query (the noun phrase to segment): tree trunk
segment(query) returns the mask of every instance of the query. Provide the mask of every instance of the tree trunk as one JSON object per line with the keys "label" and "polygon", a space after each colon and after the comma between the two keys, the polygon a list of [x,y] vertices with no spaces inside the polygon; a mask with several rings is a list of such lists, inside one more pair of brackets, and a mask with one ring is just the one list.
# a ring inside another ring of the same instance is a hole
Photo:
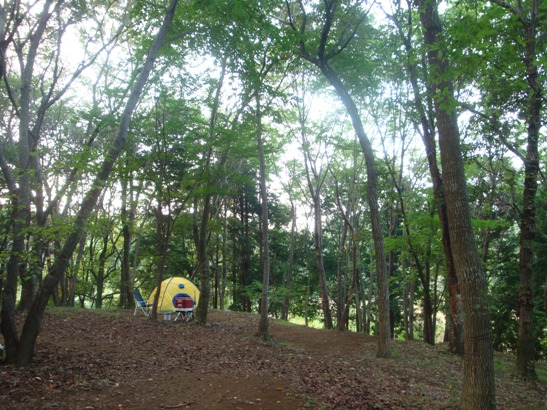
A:
{"label": "tree trunk", "polygon": [[[356,294],[356,290],[361,272],[359,262],[360,264],[360,253],[358,247],[357,235],[355,233],[352,225],[349,225],[351,233],[352,245],[352,280],[349,292],[344,304],[340,305],[343,309],[342,314],[336,328],[339,331],[343,331],[346,327],[349,322],[349,314],[353,299]],[[358,301],[358,297],[356,297],[356,307],[359,311]]]}
{"label": "tree trunk", "polygon": [[[204,325],[207,323],[207,319],[210,300],[211,287],[209,259],[207,254],[209,238],[209,222],[213,213],[212,208],[212,195],[207,193],[203,201],[203,211],[199,228],[196,233],[198,237],[196,247],[197,247],[198,267],[200,274],[200,294],[198,306],[196,310],[196,323]],[[215,93],[209,120],[209,137],[212,141],[214,137],[221,91],[223,86],[226,69],[226,61],[224,60],[220,77],[215,89]],[[210,171],[211,159],[213,154],[212,147],[210,147],[206,156],[205,173],[210,182]],[[221,167],[225,160],[221,160]]]}
{"label": "tree trunk", "polygon": [[78,249],[73,271],[70,279],[69,286],[67,286],[70,290],[65,303],[66,306],[75,307],[75,300],[76,286],[78,279],[78,274],[82,263],[83,255],[87,238],[87,233],[85,230],[82,235],[78,244]]}
{"label": "tree trunk", "polygon": [[314,226],[314,245],[315,255],[323,315],[325,329],[333,329],[333,324],[332,315],[330,307],[330,301],[327,286],[326,274],[324,266],[323,253],[323,243],[321,190],[325,176],[325,172],[321,170],[316,170],[314,159],[310,157],[310,152],[306,149],[307,145],[305,130],[304,129],[305,119],[301,111],[300,123],[302,140],[301,142],[304,153],[304,161],[307,183],[313,206]]}
{"label": "tree trunk", "polygon": [[467,198],[466,181],[456,114],[454,107],[452,84],[448,78],[448,61],[439,54],[441,27],[436,1],[420,0],[420,17],[424,32],[424,40],[428,48],[428,64],[433,76],[433,93],[436,97],[435,108],[440,139],[441,161],[444,175],[445,192],[451,244],[459,285],[460,283],[464,315],[464,341],[465,345],[464,364],[464,377],[460,404],[464,410],[479,410],[496,409],[492,338],[488,308],[488,292],[486,280],[476,246],[471,220],[471,214]]}
{"label": "tree trunk", "polygon": [[359,270],[358,275],[356,278],[357,283],[356,284],[355,303],[356,301],[356,332],[364,332],[364,305],[363,301],[364,297],[364,293],[362,273],[361,264],[360,266],[361,256],[360,252],[359,247],[357,249],[359,253],[357,259],[359,262]]}
{"label": "tree trunk", "polygon": [[207,323],[208,310],[210,295],[210,277],[209,260],[207,254],[207,246],[208,228],[211,210],[211,197],[208,193],[204,199],[203,208],[199,230],[199,235],[197,247],[198,264],[200,275],[200,295],[198,305],[196,309],[196,323],[204,325]]}
{"label": "tree trunk", "polygon": [[[303,15],[303,19],[299,26],[300,36],[299,44],[301,56],[316,66],[335,90],[345,107],[350,117],[364,156],[367,174],[367,201],[369,206],[376,261],[376,278],[378,286],[379,332],[377,356],[387,358],[391,356],[390,320],[389,305],[389,291],[382,225],[380,215],[378,203],[378,178],[372,146],[366,134],[356,105],[353,99],[335,71],[329,66],[329,59],[343,51],[353,36],[347,38],[330,41],[329,35],[333,26],[336,12],[339,7],[339,1],[323,2],[324,9],[320,12],[324,18],[320,28],[321,32],[319,43],[314,46],[314,55],[310,54],[306,45],[306,11],[303,3],[299,3],[300,11]],[[365,18],[364,14],[349,32],[357,28]],[[327,52],[330,43],[335,43],[334,49]],[[296,30],[296,26],[291,18],[292,27]]]}
{"label": "tree trunk", "polygon": [[326,281],[326,274],[324,266],[323,255],[322,230],[322,212],[319,198],[314,198],[314,237],[317,271],[319,279],[319,283],[324,321],[324,327],[327,329],[333,329],[333,324],[331,312],[329,304],[329,298]]}
{"label": "tree trunk", "polygon": [[366,311],[366,320],[365,333],[369,335],[371,334],[372,314],[373,287],[375,277],[374,272],[375,274],[374,265],[374,255],[371,249],[370,256],[370,263],[369,280],[369,284],[367,296]]}
{"label": "tree trunk", "polygon": [[[85,197],[73,223],[73,229],[69,234],[60,252],[57,256],[38,290],[37,294],[25,320],[21,336],[18,341],[14,323],[14,308],[13,303],[15,296],[10,294],[7,303],[3,297],[2,322],[2,331],[6,344],[6,358],[8,362],[20,366],[29,366],[32,362],[36,342],[40,329],[42,318],[49,298],[62,276],[66,271],[68,264],[84,230],[85,223],[96,204],[106,182],[113,168],[115,162],[124,146],[130,120],[152,69],[158,52],[163,43],[174,16],[178,0],[171,0],[161,27],[152,44],[144,64],[133,86],[120,120],[119,126],[115,140],[107,153],[90,190]],[[13,288],[9,287],[8,293]]]}
{"label": "tree trunk", "polygon": [[[422,131],[422,140],[425,147],[435,200],[441,228],[442,243],[445,256],[445,263],[448,284],[450,313],[446,319],[450,321],[449,350],[460,355],[464,353],[462,312],[460,291],[454,263],[450,241],[450,236],[442,176],[437,163],[437,153],[435,137],[435,126],[430,116],[426,111],[418,83],[418,77],[416,65],[411,55],[412,48],[411,43],[411,38],[406,36],[401,29],[403,40],[407,54],[406,66],[415,99],[416,108],[419,114]],[[401,23],[395,21],[399,28]]]}
{"label": "tree trunk", "polygon": [[259,180],[261,203],[261,230],[262,252],[262,268],[263,272],[262,283],[262,291],[260,307],[260,319],[258,329],[256,335],[262,339],[267,341],[272,339],[269,332],[268,307],[269,293],[270,268],[269,245],[269,231],[268,227],[269,221],[268,212],[269,214],[268,204],[266,178],[267,175],[263,144],[261,114],[261,107],[259,97],[257,97],[257,116],[257,141],[260,166]]}
{"label": "tree trunk", "polygon": [[519,274],[520,278],[519,299],[519,326],[517,344],[517,373],[522,377],[536,379],[535,365],[534,308],[532,282],[534,253],[533,246],[536,230],[536,211],[535,202],[537,190],[537,181],[539,170],[539,156],[538,147],[541,124],[541,113],[543,101],[543,88],[540,83],[538,69],[536,50],[536,42],[539,8],[540,1],[534,0],[531,3],[531,10],[530,17],[518,19],[523,23],[525,31],[525,55],[524,60],[527,70],[527,81],[529,88],[528,128],[527,133],[527,149],[524,164],[524,180],[523,203],[520,226],[520,245]]}
{"label": "tree trunk", "polygon": [[103,300],[104,285],[106,273],[106,257],[108,250],[109,233],[105,233],[102,239],[102,247],[101,251],[99,255],[99,263],[97,272],[96,283],[96,293],[95,306],[98,310],[102,308]]}
{"label": "tree trunk", "polygon": [[346,248],[347,250],[346,243],[347,239],[348,225],[344,219],[341,225],[342,231],[338,248],[337,269],[337,327],[336,325],[337,330],[343,330],[344,326],[342,318],[344,310],[345,294],[344,277],[343,260],[345,255],[347,255]]}
{"label": "tree trunk", "polygon": [[365,160],[367,175],[367,200],[370,214],[376,261],[376,276],[378,291],[379,320],[377,357],[387,358],[391,357],[390,318],[389,305],[389,291],[386,260],[384,246],[383,231],[378,204],[378,178],[373,149],[364,129],[358,110],[352,98],[340,79],[326,61],[320,61],[319,67],[325,77],[334,88],[342,101],[352,121],[353,127],[358,137]]}
{"label": "tree trunk", "polygon": [[283,299],[282,312],[282,320],[288,320],[289,316],[289,312],[290,296],[292,285],[292,278],[294,266],[294,262],[296,243],[296,211],[295,207],[294,202],[290,193],[289,194],[291,206],[291,226],[290,245],[289,250],[287,271],[285,281],[286,289],[286,293]]}
{"label": "tree trunk", "polygon": [[122,178],[121,184],[122,188],[122,197],[121,216],[123,239],[122,259],[121,262],[120,295],[119,306],[122,308],[128,308],[130,309],[134,307],[134,299],[132,295],[133,285],[134,285],[131,279],[131,273],[130,258],[132,235],[132,226],[134,217],[132,212],[128,211],[128,198],[129,194],[128,189],[128,182],[126,178]]}
{"label": "tree trunk", "polygon": [[217,235],[217,238],[215,246],[215,259],[213,262],[214,275],[213,298],[213,309],[218,309],[219,303],[220,277],[220,272],[219,265],[220,257],[219,259],[220,249],[219,247],[220,243],[220,235]]}
{"label": "tree trunk", "polygon": [[429,284],[425,289],[424,287],[423,304],[422,306],[423,310],[424,332],[424,342],[430,345],[434,345],[434,327],[432,318],[433,314],[433,305],[431,299]]}
{"label": "tree trunk", "polygon": [[414,340],[413,327],[414,326],[413,319],[413,297],[412,293],[413,289],[413,280],[409,280],[409,279],[406,273],[406,259],[403,257],[401,266],[403,283],[403,314],[405,337],[405,341]]}
{"label": "tree trunk", "polygon": [[157,208],[156,211],[156,274],[156,288],[157,290],[154,296],[151,317],[154,321],[158,319],[158,309],[162,282],[164,278],[164,274],[167,258],[167,253],[171,232],[171,216],[170,212],[166,215],[164,215],[161,196],[159,195]]}
{"label": "tree trunk", "polygon": [[[31,188],[29,164],[30,164],[31,144],[29,132],[30,128],[30,100],[32,79],[37,51],[51,15],[49,10],[53,1],[47,0],[44,4],[30,42],[25,64],[21,55],[22,69],[20,87],[19,112],[19,139],[17,144],[18,154],[18,170],[17,181],[13,177],[10,170],[6,165],[2,169],[10,191],[11,199],[12,241],[10,254],[7,265],[6,274],[2,296],[2,308],[0,325],[5,342],[6,361],[14,365],[17,361],[19,340],[17,334],[15,319],[15,305],[17,294],[17,281],[19,276],[23,281],[27,275],[25,264],[22,256],[25,252],[25,228],[29,222],[30,214]],[[27,298],[20,301],[20,307],[26,309],[31,305]],[[2,63],[5,64],[5,59],[2,54]]]}
{"label": "tree trunk", "polygon": [[221,279],[219,297],[219,306],[220,310],[225,310],[225,296],[226,282],[228,267],[228,253],[227,248],[228,220],[227,216],[228,204],[225,200],[224,209],[223,231],[222,240],[222,256]]}
{"label": "tree trunk", "polygon": [[29,308],[33,300],[36,288],[36,284],[38,279],[32,272],[26,273],[28,271],[25,269],[19,272],[25,272],[20,274],[21,286],[21,294],[19,303],[16,310],[23,312],[28,311]]}
{"label": "tree trunk", "polygon": [[[388,280],[393,277],[394,277],[395,273],[396,265],[396,252],[392,250],[388,253],[387,258],[388,256],[387,265],[387,272]],[[393,308],[394,304],[396,303],[394,295],[390,294],[389,299],[390,303],[390,307],[389,311],[390,315],[390,334],[391,338],[395,338],[395,312]]]}

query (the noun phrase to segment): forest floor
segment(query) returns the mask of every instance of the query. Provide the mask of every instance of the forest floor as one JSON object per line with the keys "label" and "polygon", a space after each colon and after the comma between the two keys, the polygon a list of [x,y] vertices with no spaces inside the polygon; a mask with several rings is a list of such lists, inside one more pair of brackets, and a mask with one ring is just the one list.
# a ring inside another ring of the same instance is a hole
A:
{"label": "forest floor", "polygon": [[[34,365],[31,369],[19,369],[0,364],[0,409],[261,409],[268,410],[319,409],[456,409],[463,375],[461,359],[447,352],[446,346],[431,347],[419,342],[395,341],[392,346],[393,358],[388,360],[375,358],[377,338],[365,335],[313,329],[273,320],[269,328],[274,342],[265,342],[254,336],[258,325],[258,316],[252,314],[213,311],[209,315],[209,326],[201,326],[184,322],[151,321],[142,315],[133,316],[133,311],[97,311],[47,308],[37,346]],[[496,377],[498,409],[513,409],[546,410],[547,385],[546,381],[524,382],[513,376],[513,357],[496,354]],[[538,369],[544,378],[547,374],[547,365],[539,362]]]}

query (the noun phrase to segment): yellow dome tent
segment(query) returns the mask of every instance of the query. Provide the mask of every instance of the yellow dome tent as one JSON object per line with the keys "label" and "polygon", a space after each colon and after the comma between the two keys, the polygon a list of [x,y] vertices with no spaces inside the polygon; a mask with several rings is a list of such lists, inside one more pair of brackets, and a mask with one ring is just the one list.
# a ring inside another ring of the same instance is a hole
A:
{"label": "yellow dome tent", "polygon": [[[174,312],[174,298],[180,296],[184,296],[192,298],[194,302],[194,307],[198,305],[200,291],[192,281],[182,277],[173,277],[165,280],[161,284],[160,296],[158,303],[158,313],[170,312]],[[148,299],[148,303],[153,303],[157,288],[155,288],[150,295]]]}

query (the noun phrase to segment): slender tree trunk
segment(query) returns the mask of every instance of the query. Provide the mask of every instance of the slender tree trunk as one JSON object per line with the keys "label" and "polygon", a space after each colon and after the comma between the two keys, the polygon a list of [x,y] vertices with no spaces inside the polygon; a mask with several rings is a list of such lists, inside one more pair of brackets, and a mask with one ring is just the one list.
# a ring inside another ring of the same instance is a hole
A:
{"label": "slender tree trunk", "polygon": [[340,80],[328,65],[322,67],[322,72],[336,90],[351,117],[354,129],[358,137],[364,154],[367,173],[367,197],[372,227],[372,234],[374,241],[374,247],[376,258],[376,277],[378,288],[379,324],[378,335],[379,333],[377,356],[385,358],[391,357],[390,321],[389,304],[389,292],[386,261],[384,249],[383,231],[378,204],[378,179],[374,156],[371,144],[366,135],[357,108],[348,92]]}
{"label": "slender tree trunk", "polygon": [[65,303],[66,306],[75,307],[75,301],[76,285],[78,281],[78,276],[82,263],[83,255],[85,248],[87,237],[87,233],[88,232],[84,231],[80,239],[78,246],[78,250],[74,267],[69,283],[69,293],[67,296],[67,300]]}
{"label": "slender tree trunk", "polygon": [[372,311],[373,289],[373,284],[375,279],[374,258],[373,252],[371,248],[370,257],[370,261],[369,284],[367,297],[366,312],[366,328],[365,333],[371,335],[372,315]]}
{"label": "slender tree trunk", "polygon": [[[212,195],[208,192],[203,201],[203,211],[200,223],[199,229],[196,233],[198,234],[197,243],[197,251],[198,263],[200,274],[200,296],[198,306],[196,310],[196,323],[204,325],[207,323],[207,319],[210,300],[211,287],[209,259],[207,253],[209,233],[209,222],[213,213],[212,208]],[[216,86],[214,99],[209,120],[209,138],[214,138],[220,97],[226,70],[225,62],[224,60],[220,78]],[[211,180],[210,169],[212,154],[212,148],[209,148],[205,167],[209,182]]]}
{"label": "slender tree trunk", "polygon": [[120,297],[119,306],[122,308],[130,308],[134,307],[134,299],[132,295],[133,285],[131,278],[130,256],[132,236],[133,213],[128,210],[128,198],[129,194],[128,189],[128,182],[126,178],[123,178],[121,182],[122,190],[122,198],[121,215],[123,238],[123,245],[121,267],[120,290]]}
{"label": "slender tree trunk", "polygon": [[199,230],[199,234],[197,250],[198,262],[200,277],[200,293],[199,302],[196,311],[196,323],[204,325],[207,321],[210,293],[210,275],[209,262],[207,254],[207,245],[208,227],[211,210],[211,196],[207,194],[204,200],[202,215]]}
{"label": "slender tree trunk", "polygon": [[[104,159],[96,178],[90,190],[85,197],[73,223],[73,229],[69,234],[62,248],[45,277],[26,318],[20,338],[17,340],[15,327],[11,328],[10,324],[13,320],[13,305],[3,300],[2,319],[2,330],[6,345],[7,362],[22,366],[29,366],[32,361],[36,340],[40,331],[41,321],[49,298],[64,273],[84,230],[85,223],[95,206],[106,182],[113,168],[114,164],[125,144],[129,123],[142,91],[152,69],[158,52],[164,41],[174,16],[178,0],[171,0],[161,27],[152,43],[144,64],[133,86],[121,118],[116,138]],[[5,306],[12,309],[4,311]],[[5,317],[7,323],[4,325]]]}
{"label": "slender tree trunk", "polygon": [[423,309],[424,333],[424,342],[430,345],[434,345],[433,321],[432,320],[433,312],[433,308],[430,291],[429,285],[424,288],[423,303],[422,307]]}
{"label": "slender tree trunk", "polygon": [[532,282],[534,253],[533,246],[536,230],[536,211],[535,202],[537,190],[537,179],[539,171],[539,154],[538,147],[540,131],[542,125],[541,114],[543,102],[543,87],[539,79],[536,49],[536,39],[539,22],[539,0],[532,0],[531,5],[531,12],[528,17],[518,19],[523,23],[525,31],[525,55],[524,60],[527,70],[527,81],[529,88],[528,126],[527,135],[527,149],[524,164],[524,180],[523,203],[520,226],[520,243],[519,274],[520,278],[519,299],[519,326],[517,344],[517,373],[522,377],[535,379],[537,376],[535,370],[535,363],[534,310]]}
{"label": "slender tree trunk", "polygon": [[262,283],[262,291],[260,309],[260,319],[258,329],[256,335],[262,339],[267,341],[272,339],[269,332],[268,307],[269,293],[270,269],[269,244],[269,231],[268,227],[269,221],[268,213],[269,213],[267,193],[267,187],[266,180],[267,174],[263,143],[261,113],[261,107],[258,95],[256,98],[257,102],[257,141],[260,167],[259,178],[261,205],[261,227],[262,253],[262,268],[263,272]]}
{"label": "slender tree trunk", "polygon": [[219,234],[216,241],[214,253],[215,253],[215,259],[213,263],[214,275],[213,298],[213,309],[218,309],[219,304],[220,272],[219,265],[220,257],[219,259],[220,249],[220,234]]}
{"label": "slender tree trunk", "polygon": [[288,259],[288,263],[285,283],[286,287],[286,293],[283,299],[282,314],[282,320],[288,320],[289,314],[290,295],[292,287],[292,278],[294,266],[294,262],[296,243],[296,211],[295,207],[294,202],[290,193],[289,192],[291,207],[291,228],[290,243]]}
{"label": "slender tree trunk", "polygon": [[445,256],[445,263],[447,274],[450,313],[447,318],[450,322],[449,350],[460,355],[464,353],[462,312],[460,291],[451,249],[449,228],[443,181],[437,162],[437,152],[435,138],[435,126],[430,114],[426,112],[418,83],[417,68],[411,53],[412,49],[410,33],[405,36],[398,20],[396,22],[401,32],[407,55],[406,66],[413,92],[422,130],[422,140],[425,147],[433,188],[441,229],[442,243]]}
{"label": "slender tree trunk", "polygon": [[337,327],[336,325],[337,330],[343,330],[344,325],[342,323],[341,325],[344,308],[345,294],[344,277],[343,260],[345,255],[347,255],[346,248],[348,225],[344,219],[341,225],[342,231],[338,248],[337,269]]}
{"label": "slender tree trunk", "polygon": [[[400,213],[402,217],[407,246],[410,254],[414,262],[423,289],[422,310],[424,332],[423,336],[424,342],[430,345],[434,345],[435,341],[434,332],[434,308],[431,299],[430,268],[431,243],[427,242],[427,249],[425,253],[424,263],[422,263],[419,253],[409,238],[410,228],[406,212],[406,208],[400,182],[396,178],[392,168],[389,168],[393,184],[395,186],[399,199],[400,209]],[[398,225],[398,218],[394,217],[390,227],[390,236],[393,236],[395,227]],[[391,251],[389,262],[389,276],[392,276],[393,265]]]}
{"label": "slender tree trunk", "polygon": [[[231,230],[231,236],[237,239],[232,241],[232,285],[232,301],[231,310],[235,310],[241,300],[240,293],[238,286],[238,276],[239,266],[241,266],[241,234],[237,226],[234,226]],[[241,202],[240,198],[241,196],[240,194],[234,203],[232,211],[234,215],[237,215],[237,201]]]}
{"label": "slender tree trunk", "polygon": [[[32,138],[30,134],[31,128],[31,105],[32,82],[37,51],[48,23],[54,14],[50,10],[53,1],[47,0],[40,14],[36,30],[31,37],[29,50],[24,64],[24,59],[21,55],[22,71],[20,93],[19,126],[18,158],[19,170],[18,206],[19,210],[13,225],[14,248],[24,250],[24,227],[29,226],[31,215],[30,207],[32,186],[31,170]],[[34,298],[37,278],[33,276],[33,272],[27,270],[25,262],[21,261],[18,268],[18,272],[23,285],[18,310],[27,311],[30,307]],[[18,260],[22,256],[17,256]]]}
{"label": "slender tree trunk", "polygon": [[168,215],[164,215],[162,203],[162,199],[158,197],[158,205],[156,211],[156,288],[157,290],[154,296],[151,317],[153,320],[157,320],[158,316],[158,311],[159,301],[161,294],[161,286],[164,278],[164,274],[167,258],[167,251],[170,237],[171,227],[170,212]]}
{"label": "slender tree trunk", "polygon": [[[397,256],[395,251],[389,251],[387,257],[388,257],[387,264],[388,275],[388,279],[395,277],[396,260]],[[389,315],[390,313],[390,332],[391,338],[395,338],[395,312],[392,306],[396,303],[394,295],[390,294],[389,298],[390,304]]]}
{"label": "slender tree trunk", "polygon": [[225,310],[225,296],[226,282],[228,267],[228,259],[227,242],[228,226],[228,222],[227,213],[228,205],[227,200],[224,205],[223,231],[222,240],[222,256],[221,279],[219,301],[219,306],[220,310]]}
{"label": "slender tree trunk", "polygon": [[[350,117],[364,156],[367,175],[367,200],[369,208],[372,228],[372,235],[374,242],[374,251],[376,259],[376,278],[378,286],[379,330],[377,357],[391,358],[390,316],[389,309],[389,291],[384,243],[384,233],[381,221],[378,202],[378,178],[373,149],[364,129],[357,107],[353,99],[337,74],[329,65],[329,59],[343,51],[342,41],[331,41],[336,44],[333,50],[327,52],[330,40],[329,36],[334,23],[336,11],[340,9],[338,1],[326,1],[322,3],[324,7],[321,13],[324,19],[321,25],[321,34],[314,56],[309,52],[306,45],[305,34],[307,18],[305,7],[301,1],[299,5],[303,18],[299,27],[300,38],[299,43],[301,56],[319,68],[323,75],[333,87],[344,105]],[[363,22],[364,16],[359,19],[355,28]],[[291,18],[292,29],[297,29]],[[345,40],[351,41],[352,35]]]}
{"label": "slender tree trunk", "polygon": [[102,247],[101,251],[99,255],[99,263],[97,272],[96,283],[96,293],[95,306],[98,310],[102,308],[103,300],[104,284],[106,272],[106,257],[108,250],[109,233],[103,235],[102,242]]}
{"label": "slender tree trunk", "polygon": [[[349,314],[353,299],[354,295],[356,295],[356,289],[358,284],[359,277],[361,273],[360,266],[360,253],[358,247],[358,243],[357,238],[352,226],[350,225],[351,229],[352,249],[352,280],[349,292],[344,305],[342,304],[343,309],[342,314],[336,328],[339,331],[343,331],[346,327],[349,322]],[[358,299],[356,296],[356,307],[359,311]]]}
{"label": "slender tree trunk", "polygon": [[453,88],[448,76],[448,63],[446,56],[442,57],[439,51],[440,38],[442,29],[436,2],[420,0],[420,17],[424,33],[424,41],[429,48],[428,55],[428,63],[433,75],[433,95],[438,96],[435,100],[435,108],[440,139],[441,161],[444,175],[445,191],[451,244],[463,302],[465,351],[464,358],[464,377],[460,404],[464,410],[481,410],[496,409],[492,338],[488,308],[488,292],[486,280],[476,246],[471,220],[471,214],[467,198],[466,181],[456,114],[453,101]]}
{"label": "slender tree trunk", "polygon": [[357,248],[358,254],[357,258],[359,265],[359,270],[358,275],[356,279],[357,283],[356,286],[357,288],[355,296],[356,302],[356,332],[364,332],[364,319],[363,300],[364,294],[362,273],[361,264],[361,256],[360,252],[359,247]]}
{"label": "slender tree trunk", "polygon": [[304,127],[305,121],[305,117],[301,111],[300,121],[302,142],[301,143],[304,150],[304,161],[307,183],[313,206],[314,228],[314,239],[316,263],[324,322],[325,329],[333,329],[332,313],[330,307],[330,300],[327,287],[327,283],[323,257],[323,241],[321,191],[326,173],[324,171],[316,169],[314,161],[306,147],[307,146],[306,135]]}
{"label": "slender tree trunk", "polygon": [[[30,126],[30,104],[31,86],[37,50],[51,16],[49,10],[53,1],[47,0],[44,4],[30,42],[26,62],[22,68],[21,76],[19,108],[19,140],[17,145],[18,153],[18,169],[17,181],[12,177],[10,169],[5,165],[2,169],[9,188],[11,197],[12,241],[10,254],[7,265],[7,272],[2,295],[2,308],[0,325],[5,342],[6,359],[9,364],[16,364],[19,353],[19,342],[15,320],[15,305],[17,294],[17,283],[18,277],[24,280],[27,274],[25,261],[22,256],[25,252],[25,230],[30,218],[30,208],[31,194],[29,164],[31,149],[29,130]],[[26,299],[21,301],[20,307],[26,310],[30,305]]]}
{"label": "slender tree trunk", "polygon": [[409,284],[409,316],[408,320],[409,324],[408,333],[409,331],[408,338],[410,340],[414,340],[415,338],[414,334],[415,322],[415,305],[414,307],[415,300],[415,281],[411,281]]}
{"label": "slender tree trunk", "polygon": [[413,324],[411,319],[412,305],[413,302],[411,293],[412,283],[408,277],[406,271],[406,259],[403,257],[401,265],[403,285],[403,316],[405,336],[405,340],[413,340]]}
{"label": "slender tree trunk", "polygon": [[329,298],[326,281],[326,274],[324,266],[323,255],[322,228],[322,213],[320,201],[317,197],[314,201],[314,235],[315,251],[317,270],[319,278],[319,283],[324,321],[324,325],[326,329],[333,329],[333,324],[331,312],[329,304]]}
{"label": "slender tree trunk", "polygon": [[342,82],[326,61],[322,61],[318,64],[324,76],[334,88],[342,101],[352,121],[353,126],[358,138],[364,155],[367,174],[367,200],[370,214],[376,261],[376,277],[378,288],[379,321],[377,357],[387,358],[391,357],[390,316],[389,307],[389,291],[386,260],[384,246],[384,232],[381,221],[378,203],[378,178],[373,149],[369,139],[366,134],[356,105]]}

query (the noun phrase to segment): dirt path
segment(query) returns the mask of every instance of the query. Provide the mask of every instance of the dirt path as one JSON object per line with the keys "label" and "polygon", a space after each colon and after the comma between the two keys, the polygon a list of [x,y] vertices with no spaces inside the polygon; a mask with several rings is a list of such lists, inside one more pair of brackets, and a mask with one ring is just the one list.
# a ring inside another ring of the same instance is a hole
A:
{"label": "dirt path", "polygon": [[[461,360],[448,354],[443,347],[431,348],[417,342],[396,342],[393,348],[394,360],[375,359],[376,339],[370,336],[313,329],[273,321],[270,329],[276,343],[266,343],[253,336],[257,328],[257,315],[229,312],[213,312],[209,314],[210,326],[204,327],[178,322],[152,322],[141,315],[136,317],[127,311],[105,312],[49,309],[39,339],[34,368],[25,370],[0,366],[0,409],[262,409],[267,410],[322,409],[453,409],[457,404],[461,374]],[[542,410],[546,386],[525,384],[508,376],[498,379],[499,409],[515,409]]]}

